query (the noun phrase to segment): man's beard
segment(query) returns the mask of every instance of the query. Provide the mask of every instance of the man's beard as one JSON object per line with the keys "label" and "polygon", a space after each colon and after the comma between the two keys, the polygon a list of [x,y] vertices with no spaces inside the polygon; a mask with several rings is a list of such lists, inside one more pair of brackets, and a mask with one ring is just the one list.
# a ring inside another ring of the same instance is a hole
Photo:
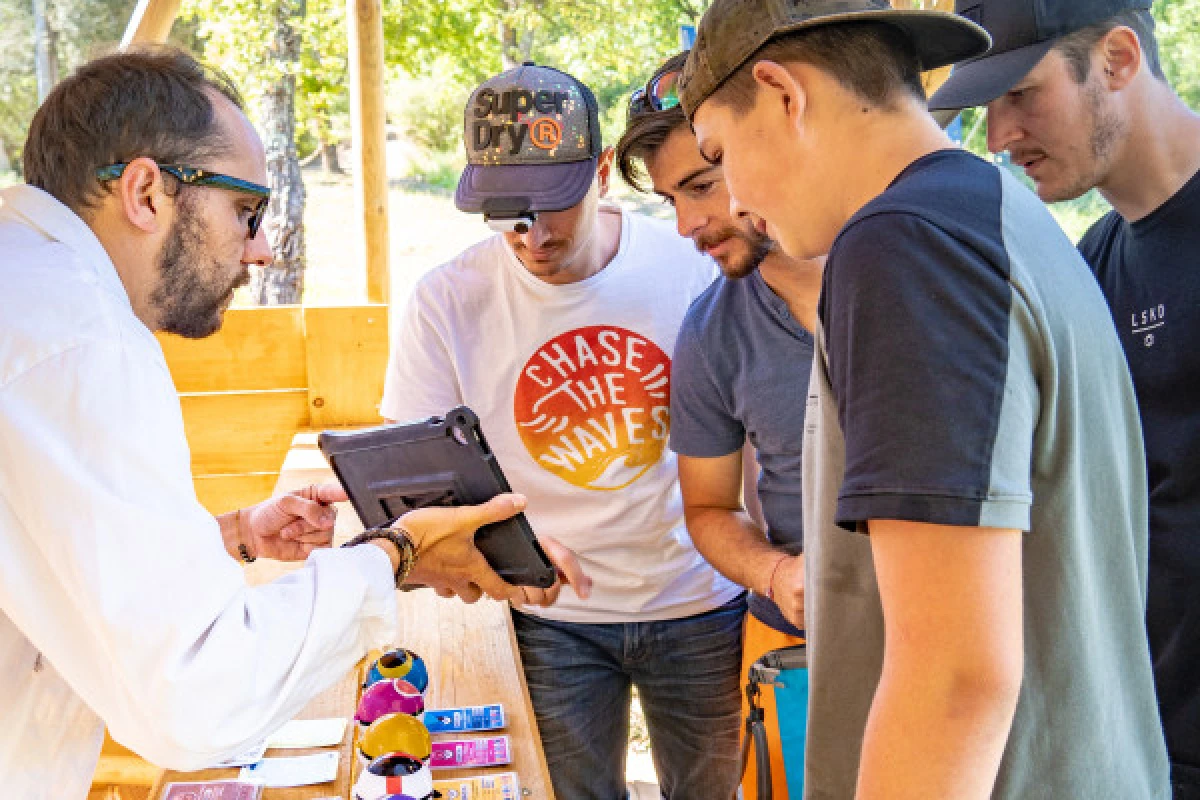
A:
{"label": "man's beard", "polygon": [[205,338],[219,329],[234,289],[248,282],[249,272],[242,269],[233,281],[223,281],[224,270],[221,265],[205,257],[204,227],[199,214],[182,194],[177,205],[178,215],[159,257],[160,280],[151,297],[151,303],[158,311],[158,329],[189,338]]}
{"label": "man's beard", "polygon": [[697,249],[702,252],[730,238],[740,239],[747,244],[748,250],[745,254],[730,260],[715,259],[723,275],[730,280],[736,280],[746,277],[755,271],[777,245],[773,240],[755,230],[749,232],[730,226],[716,231],[709,235],[699,237],[693,241]]}
{"label": "man's beard", "polygon": [[1127,124],[1118,114],[1104,105],[1104,91],[1095,79],[1089,79],[1083,90],[1085,103],[1090,123],[1088,146],[1090,160],[1085,171],[1078,175],[1073,183],[1054,193],[1052,197],[1045,198],[1047,202],[1060,202],[1075,199],[1101,183],[1110,170],[1117,149],[1127,130]]}

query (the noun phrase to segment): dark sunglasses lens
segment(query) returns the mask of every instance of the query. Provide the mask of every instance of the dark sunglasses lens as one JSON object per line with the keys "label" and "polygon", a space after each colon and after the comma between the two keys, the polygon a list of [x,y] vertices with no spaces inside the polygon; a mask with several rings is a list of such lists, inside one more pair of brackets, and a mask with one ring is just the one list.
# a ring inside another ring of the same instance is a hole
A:
{"label": "dark sunglasses lens", "polygon": [[249,238],[252,240],[256,237],[266,212],[268,201],[263,199],[248,219]]}

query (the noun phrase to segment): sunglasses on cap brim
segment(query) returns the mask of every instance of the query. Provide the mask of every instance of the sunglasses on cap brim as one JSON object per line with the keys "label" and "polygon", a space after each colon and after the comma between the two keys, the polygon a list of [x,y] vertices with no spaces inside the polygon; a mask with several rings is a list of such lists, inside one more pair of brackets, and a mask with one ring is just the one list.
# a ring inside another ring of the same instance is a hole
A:
{"label": "sunglasses on cap brim", "polygon": [[634,91],[630,98],[629,115],[633,115],[650,111],[667,111],[680,105],[680,99],[678,93],[678,83],[682,70],[672,70],[653,77],[645,87],[641,87]]}

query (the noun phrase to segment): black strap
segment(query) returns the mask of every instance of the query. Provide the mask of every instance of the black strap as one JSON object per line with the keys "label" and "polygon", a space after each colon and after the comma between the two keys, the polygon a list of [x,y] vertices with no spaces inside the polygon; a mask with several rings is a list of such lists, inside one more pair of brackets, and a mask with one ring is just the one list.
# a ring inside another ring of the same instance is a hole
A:
{"label": "black strap", "polygon": [[750,669],[746,691],[749,709],[746,718],[740,758],[740,774],[744,775],[749,761],[750,750],[753,746],[755,753],[757,794],[759,800],[772,800],[772,789],[771,770],[766,728],[764,722],[764,712],[758,701],[760,690],[758,676],[754,668]]}

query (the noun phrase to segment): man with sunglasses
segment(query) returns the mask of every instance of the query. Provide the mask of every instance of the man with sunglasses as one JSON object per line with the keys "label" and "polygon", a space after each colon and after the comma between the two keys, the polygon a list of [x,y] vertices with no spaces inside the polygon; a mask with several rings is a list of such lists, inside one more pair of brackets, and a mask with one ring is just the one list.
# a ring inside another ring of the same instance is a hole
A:
{"label": "man with sunglasses", "polygon": [[[468,581],[499,600],[552,601],[554,591],[525,595],[499,579],[470,544],[476,527],[515,514],[523,500],[506,495],[478,508],[421,510],[359,538],[355,546],[332,551],[333,502],[346,499],[338,486],[313,486],[213,519],[196,500],[177,394],[153,330],[200,338],[214,332],[249,266],[269,264],[272,254],[259,227],[266,199],[263,150],[233,86],[177,50],[126,52],[89,62],[53,89],[33,120],[24,152],[26,184],[0,191],[0,436],[0,780],[5,798],[81,798],[86,795],[106,723],[114,738],[158,765],[184,770],[209,766],[259,743],[348,670],[372,647],[388,642],[396,619],[396,586],[406,578],[445,589]],[[239,563],[261,557],[308,563],[275,583],[249,588]]]}
{"label": "man with sunglasses", "polygon": [[686,308],[714,279],[714,266],[660,221],[599,204],[607,189],[613,152],[602,147],[596,102],[588,87],[559,70],[527,64],[490,79],[474,90],[465,108],[466,166],[455,197],[459,210],[481,214],[499,232],[423,277],[399,325],[381,409],[390,420],[439,415],[464,402],[474,410],[511,485],[529,498],[528,516],[535,531],[552,535],[577,552],[593,581],[590,593],[565,590],[555,608],[513,611],[514,627],[556,795],[563,798],[623,799],[631,686],[637,687],[664,796],[681,800],[730,800],[737,784],[740,643],[745,606],[744,592],[707,565],[688,537],[679,496],[676,462],[668,447],[672,349]]}
{"label": "man with sunglasses", "polygon": [[[673,374],[671,448],[677,453],[684,507],[690,533],[698,549],[721,573],[751,590],[741,671],[769,650],[802,643],[804,584],[803,530],[800,492],[804,406],[794,401],[806,394],[813,355],[813,334],[823,259],[805,261],[789,258],[766,236],[733,217],[721,169],[703,160],[675,89],[688,52],[670,58],[631,99],[626,130],[617,146],[617,165],[628,183],[644,192],[643,168],[654,190],[675,208],[677,231],[715,259],[723,273],[688,310],[676,345]],[[788,797],[785,761],[790,770],[803,770],[802,740],[782,742],[772,689],[766,686],[760,700],[767,723],[773,798]],[[754,760],[741,786],[747,800],[758,796]]]}

